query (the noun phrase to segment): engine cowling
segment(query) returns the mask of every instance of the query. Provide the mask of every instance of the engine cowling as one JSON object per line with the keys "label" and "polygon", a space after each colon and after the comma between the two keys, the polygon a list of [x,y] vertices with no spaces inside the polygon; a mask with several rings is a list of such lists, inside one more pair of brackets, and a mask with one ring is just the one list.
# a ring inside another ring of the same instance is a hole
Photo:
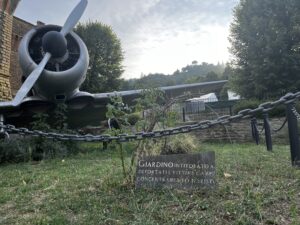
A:
{"label": "engine cowling", "polygon": [[[89,61],[89,55],[86,46],[79,36],[73,32],[71,32],[66,36],[67,44],[67,51],[65,55],[59,58],[52,57],[46,66],[40,77],[33,87],[34,94],[39,96],[48,100],[55,101],[63,101],[67,100],[75,94],[85,79]],[[60,31],[62,27],[54,25],[47,25],[32,29],[25,35],[20,44],[19,49],[19,61],[25,78],[34,70],[41,61],[44,55],[43,45],[42,41],[45,34],[50,31]]]}

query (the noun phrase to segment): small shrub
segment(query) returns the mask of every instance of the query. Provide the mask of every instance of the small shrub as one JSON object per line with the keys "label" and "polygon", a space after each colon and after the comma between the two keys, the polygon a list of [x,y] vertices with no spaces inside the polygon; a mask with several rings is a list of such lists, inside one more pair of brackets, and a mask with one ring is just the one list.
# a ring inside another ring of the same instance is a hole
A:
{"label": "small shrub", "polygon": [[284,117],[286,114],[286,106],[284,105],[280,105],[276,107],[270,111],[269,112],[269,117]]}
{"label": "small shrub", "polygon": [[31,140],[30,138],[30,143],[32,150],[31,160],[38,161],[48,159],[52,159],[57,157],[62,158],[72,154],[78,153],[79,149],[76,144],[69,142],[71,141],[64,141],[50,140],[43,138],[32,138]]}
{"label": "small shrub", "polygon": [[[240,111],[246,109],[253,109],[257,108],[260,104],[270,101],[270,102],[275,100],[261,100],[253,99],[250,99],[246,100],[242,100],[238,102],[238,103],[234,105],[233,110],[234,114],[236,114]],[[274,108],[270,111],[268,113],[270,118],[271,117],[284,117],[286,114],[286,106],[284,105],[278,105],[278,106]],[[260,113],[255,116],[262,119],[262,113]],[[300,105],[298,102],[296,105],[297,110],[300,110]]]}
{"label": "small shrub", "polygon": [[30,160],[32,156],[32,149],[30,146],[30,142],[27,140],[16,140],[10,139],[8,140],[1,140],[0,143],[0,163],[4,163],[7,162],[12,163],[25,162]]}
{"label": "small shrub", "polygon": [[[72,141],[63,141],[53,140],[42,137],[26,137],[28,138],[17,137],[17,138],[6,140],[0,140],[0,163],[9,162],[24,162],[32,160],[37,161],[47,159],[51,159],[57,157],[65,157],[65,156],[78,153],[80,150],[79,143]],[[66,133],[75,133],[67,129],[66,116],[66,106],[63,104],[58,104],[56,109],[52,113],[46,114],[37,114],[33,116],[33,120],[31,124],[31,129],[35,130],[39,130],[47,132]]]}
{"label": "small shrub", "polygon": [[262,101],[255,99],[245,99],[238,102],[238,103],[233,106],[233,110],[234,114],[236,114],[240,111],[246,109],[253,109],[258,107],[262,102]]}
{"label": "small shrub", "polygon": [[183,134],[181,135],[177,135],[171,138],[162,146],[161,145],[160,154],[164,155],[173,154],[185,154],[193,152],[196,150],[198,142],[194,136],[187,134]]}
{"label": "small shrub", "polygon": [[64,141],[50,140],[43,138],[37,137],[32,138],[24,138],[12,139],[4,140],[0,141],[0,163],[15,163],[31,161],[38,161],[42,160],[55,158],[57,157],[61,158],[65,157],[69,155],[79,153],[80,149],[78,144],[70,141]]}
{"label": "small shrub", "polygon": [[127,119],[129,124],[132,126],[134,126],[140,119],[141,121],[141,117],[139,113],[131,113],[133,114],[129,114]]}

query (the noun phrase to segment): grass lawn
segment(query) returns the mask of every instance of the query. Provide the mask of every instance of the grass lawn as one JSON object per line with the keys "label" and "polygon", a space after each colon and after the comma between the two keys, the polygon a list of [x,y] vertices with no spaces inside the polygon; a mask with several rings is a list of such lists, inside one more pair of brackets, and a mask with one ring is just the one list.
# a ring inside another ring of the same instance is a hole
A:
{"label": "grass lawn", "polygon": [[275,145],[274,152],[267,152],[264,145],[258,146],[251,144],[203,144],[199,147],[199,151],[215,150],[216,154],[217,178],[218,186],[216,190],[208,192],[187,192],[171,190],[152,191],[146,190],[135,190],[133,186],[127,185],[123,183],[121,164],[117,152],[113,151],[100,152],[95,144],[84,145],[92,150],[88,153],[81,154],[64,159],[49,160],[38,163],[25,163],[0,166],[0,224],[221,224],[292,224],[296,225],[300,224],[300,169],[291,168],[289,146]]}

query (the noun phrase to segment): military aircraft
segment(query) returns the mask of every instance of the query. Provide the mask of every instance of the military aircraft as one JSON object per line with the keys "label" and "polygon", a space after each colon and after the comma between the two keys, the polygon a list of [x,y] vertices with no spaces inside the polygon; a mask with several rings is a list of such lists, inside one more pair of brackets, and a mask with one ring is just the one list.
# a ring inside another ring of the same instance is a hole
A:
{"label": "military aircraft", "polygon": [[[84,12],[88,4],[87,0],[81,0],[73,10],[62,27],[54,25],[45,25],[31,29],[23,38],[19,46],[19,60],[25,79],[21,87],[12,101],[4,102],[0,102],[0,114],[4,116],[7,123],[22,125],[26,124],[31,117],[35,112],[51,108],[57,103],[64,102],[68,107],[68,116],[71,127],[98,124],[101,120],[105,119],[106,106],[111,96],[118,95],[122,96],[124,102],[129,103],[139,96],[142,90],[135,90],[93,94],[80,91],[80,85],[84,82],[88,68],[89,62],[89,54],[86,46],[80,37],[72,31]],[[216,90],[220,90],[227,81],[221,81],[209,82],[163,87],[159,88],[169,97],[174,97],[182,94],[187,91],[197,93],[205,93]]]}

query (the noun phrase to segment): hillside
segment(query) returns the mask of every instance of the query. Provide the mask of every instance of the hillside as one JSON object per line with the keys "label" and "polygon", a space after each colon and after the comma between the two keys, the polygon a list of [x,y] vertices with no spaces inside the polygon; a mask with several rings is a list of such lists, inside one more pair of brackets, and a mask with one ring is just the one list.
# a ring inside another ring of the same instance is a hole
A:
{"label": "hillside", "polygon": [[198,64],[195,60],[193,63],[184,67],[179,70],[177,70],[172,74],[166,75],[168,74],[158,73],[145,75],[138,79],[134,79],[124,80],[122,87],[122,90],[128,90],[142,88],[153,88],[157,87],[191,83],[208,81],[212,81],[224,79],[224,75],[225,65],[223,64],[218,64],[216,65],[203,62],[204,63]]}

